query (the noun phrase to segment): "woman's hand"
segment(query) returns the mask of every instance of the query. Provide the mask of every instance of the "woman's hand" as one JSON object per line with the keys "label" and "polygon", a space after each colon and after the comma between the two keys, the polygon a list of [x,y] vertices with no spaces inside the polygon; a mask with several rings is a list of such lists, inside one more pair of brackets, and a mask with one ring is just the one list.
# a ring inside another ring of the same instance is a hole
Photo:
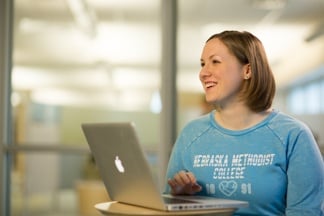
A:
{"label": "woman's hand", "polygon": [[192,195],[202,190],[202,187],[198,184],[194,175],[192,172],[183,171],[179,171],[181,172],[176,173],[173,178],[168,180],[168,183],[171,188],[171,194],[176,195]]}

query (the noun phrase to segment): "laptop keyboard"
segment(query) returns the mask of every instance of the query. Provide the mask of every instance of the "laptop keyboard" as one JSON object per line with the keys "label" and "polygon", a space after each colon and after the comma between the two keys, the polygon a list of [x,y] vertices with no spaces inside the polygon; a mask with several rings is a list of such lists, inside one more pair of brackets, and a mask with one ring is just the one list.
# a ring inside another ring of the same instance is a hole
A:
{"label": "laptop keyboard", "polygon": [[183,199],[172,197],[174,198],[170,197],[163,197],[165,203],[168,204],[174,204],[189,203],[196,203],[198,202]]}

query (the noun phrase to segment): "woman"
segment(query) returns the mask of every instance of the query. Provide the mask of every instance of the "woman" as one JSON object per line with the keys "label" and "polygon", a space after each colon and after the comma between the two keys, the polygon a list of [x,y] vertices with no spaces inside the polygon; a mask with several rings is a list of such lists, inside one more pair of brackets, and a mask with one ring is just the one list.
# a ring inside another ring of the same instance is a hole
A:
{"label": "woman", "polygon": [[205,195],[223,198],[244,200],[249,202],[249,207],[236,210],[235,215],[287,215],[296,216],[300,215],[315,216],[323,215],[324,195],[323,183],[324,179],[324,168],[320,152],[311,132],[305,124],[285,114],[271,108],[275,90],[275,81],[262,44],[258,38],[248,32],[224,31],[209,38],[204,46],[201,57],[201,68],[199,77],[204,89],[206,101],[214,106],[215,110],[189,123],[180,134],[172,151],[167,172],[168,182],[166,192],[176,195]]}

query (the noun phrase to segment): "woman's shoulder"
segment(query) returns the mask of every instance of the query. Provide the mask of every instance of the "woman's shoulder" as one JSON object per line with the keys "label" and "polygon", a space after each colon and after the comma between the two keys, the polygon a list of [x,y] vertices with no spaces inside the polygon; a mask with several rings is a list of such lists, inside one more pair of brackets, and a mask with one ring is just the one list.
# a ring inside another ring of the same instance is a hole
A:
{"label": "woman's shoulder", "polygon": [[197,130],[195,129],[210,127],[213,114],[212,112],[205,114],[194,119],[189,121],[184,127],[184,130],[193,130],[191,129]]}
{"label": "woman's shoulder", "polygon": [[292,129],[304,129],[309,127],[304,123],[304,122],[297,118],[291,115],[282,112],[275,109],[273,117],[270,119],[269,124],[277,128],[288,127]]}
{"label": "woman's shoulder", "polygon": [[268,121],[267,127],[271,129],[277,136],[282,137],[292,136],[294,137],[299,136],[300,133],[305,133],[309,135],[312,133],[308,125],[302,121],[295,117],[291,115],[278,111],[276,111],[272,118]]}
{"label": "woman's shoulder", "polygon": [[182,129],[179,137],[182,139],[185,139],[186,141],[194,139],[197,137],[201,136],[203,134],[211,128],[213,123],[212,122],[213,117],[212,119],[213,114],[212,113],[208,113],[208,114],[203,115],[194,119],[189,121]]}

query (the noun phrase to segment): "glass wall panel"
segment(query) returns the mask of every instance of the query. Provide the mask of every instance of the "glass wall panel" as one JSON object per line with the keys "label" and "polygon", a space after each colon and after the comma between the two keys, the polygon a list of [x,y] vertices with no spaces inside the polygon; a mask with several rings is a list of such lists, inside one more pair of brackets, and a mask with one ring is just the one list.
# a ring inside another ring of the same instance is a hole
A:
{"label": "glass wall panel", "polygon": [[51,153],[38,152],[34,153],[17,153],[14,157],[14,168],[12,169],[11,200],[12,215],[24,215],[29,216],[46,215],[67,216],[72,215],[100,215],[93,207],[93,205],[100,202],[104,202],[109,200],[109,195],[107,194],[97,169],[94,164],[92,159],[85,154],[69,154]]}
{"label": "glass wall panel", "polygon": [[[12,96],[14,131],[14,142],[18,147],[33,146],[36,152],[18,152],[15,158],[15,165],[12,170],[13,188],[11,195],[12,212],[16,215],[51,215],[56,212],[61,215],[77,215],[77,182],[82,179],[81,172],[84,163],[91,157],[90,152],[80,155],[67,155],[59,149],[63,147],[89,149],[81,130],[81,124],[85,122],[103,122],[132,121],[136,124],[139,137],[155,175],[157,176],[157,152],[160,136],[160,113],[161,109],[160,92],[161,25],[159,0],[122,1],[106,0],[54,0],[16,0],[14,6],[14,39],[12,81],[13,91]],[[56,153],[49,153],[58,146]],[[43,152],[37,152],[38,146]],[[22,202],[28,198],[28,202]]]}
{"label": "glass wall panel", "polygon": [[[14,63],[12,77],[14,90],[13,99],[16,110],[16,131],[19,143],[39,142],[72,145],[80,145],[82,138],[80,130],[80,123],[87,121],[135,121],[142,132],[144,145],[153,145],[157,142],[158,117],[161,107],[159,95],[160,81],[159,67],[160,55],[160,32],[159,1],[140,1],[135,4],[146,4],[145,8],[133,7],[131,1],[81,1],[39,1],[36,8],[33,0],[17,0],[15,6]],[[148,121],[148,127],[143,124],[143,120]]]}

